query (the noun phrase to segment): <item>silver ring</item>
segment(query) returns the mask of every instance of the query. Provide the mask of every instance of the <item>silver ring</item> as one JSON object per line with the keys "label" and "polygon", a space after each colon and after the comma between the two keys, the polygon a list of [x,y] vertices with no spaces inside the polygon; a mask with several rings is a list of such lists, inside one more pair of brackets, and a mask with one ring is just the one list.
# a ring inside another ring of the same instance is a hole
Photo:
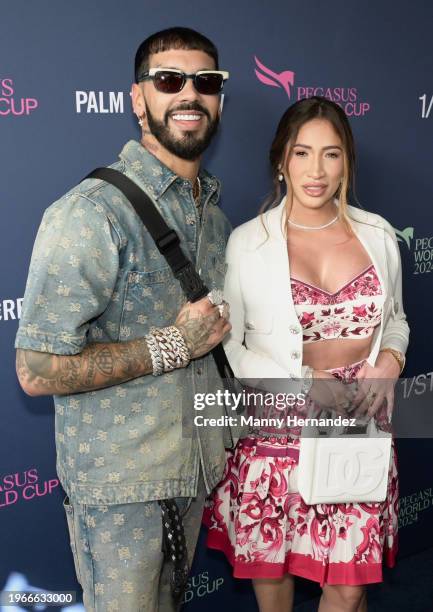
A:
{"label": "silver ring", "polygon": [[221,304],[217,305],[220,315],[221,318],[228,319],[230,314],[230,309],[229,304],[225,301],[224,300]]}
{"label": "silver ring", "polygon": [[212,305],[218,306],[222,304],[224,300],[223,294],[222,290],[218,289],[213,289],[213,290],[209,292],[207,296]]}

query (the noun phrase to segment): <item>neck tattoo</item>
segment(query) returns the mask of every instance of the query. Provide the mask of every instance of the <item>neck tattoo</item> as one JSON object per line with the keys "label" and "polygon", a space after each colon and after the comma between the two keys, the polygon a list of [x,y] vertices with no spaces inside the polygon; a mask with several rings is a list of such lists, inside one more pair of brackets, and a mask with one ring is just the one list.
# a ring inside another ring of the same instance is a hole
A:
{"label": "neck tattoo", "polygon": [[158,145],[152,142],[149,142],[145,135],[144,135],[141,141],[142,146],[143,146],[151,153],[155,155],[156,155],[159,149]]}

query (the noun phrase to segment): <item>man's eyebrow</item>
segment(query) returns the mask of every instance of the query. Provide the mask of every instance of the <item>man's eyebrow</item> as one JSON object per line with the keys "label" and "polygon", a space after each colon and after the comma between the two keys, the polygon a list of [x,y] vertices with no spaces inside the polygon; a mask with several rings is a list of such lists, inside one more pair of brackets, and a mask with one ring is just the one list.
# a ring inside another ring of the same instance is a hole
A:
{"label": "man's eyebrow", "polygon": [[[336,149],[343,150],[341,146],[337,145],[330,145],[322,147],[322,150],[332,149]],[[296,143],[292,146],[297,147],[302,147],[308,149],[312,149],[312,147],[311,146],[299,143]]]}

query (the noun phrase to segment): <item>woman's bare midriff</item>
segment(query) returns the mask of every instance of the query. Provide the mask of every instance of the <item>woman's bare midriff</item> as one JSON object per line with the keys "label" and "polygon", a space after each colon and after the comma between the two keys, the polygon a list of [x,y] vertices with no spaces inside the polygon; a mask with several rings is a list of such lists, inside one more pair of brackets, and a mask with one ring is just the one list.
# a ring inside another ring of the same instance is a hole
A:
{"label": "woman's bare midriff", "polygon": [[371,337],[360,339],[338,339],[324,340],[309,344],[304,344],[303,349],[303,364],[310,366],[316,370],[326,370],[348,365],[362,360],[368,357],[371,349]]}

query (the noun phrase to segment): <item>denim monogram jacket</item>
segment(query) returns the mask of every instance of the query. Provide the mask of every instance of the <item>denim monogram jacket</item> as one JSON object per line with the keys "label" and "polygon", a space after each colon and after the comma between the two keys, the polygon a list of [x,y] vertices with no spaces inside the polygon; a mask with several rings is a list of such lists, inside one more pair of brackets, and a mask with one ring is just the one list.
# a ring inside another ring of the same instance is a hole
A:
{"label": "denim monogram jacket", "polygon": [[[87,179],[69,192],[45,211],[34,246],[16,344],[17,348],[67,355],[80,353],[87,343],[128,341],[146,336],[152,326],[162,327],[172,324],[185,299],[180,286],[129,202],[115,187],[96,179]],[[221,477],[224,464],[223,432],[219,428],[194,428],[194,394],[217,391],[219,379],[213,357],[209,355],[190,363],[188,367],[157,377],[149,375],[101,390],[54,397],[58,476],[68,495],[77,502],[91,504],[112,504],[195,495],[200,462],[207,488],[211,490]],[[191,183],[177,176],[136,141],[128,141],[113,167],[123,172],[140,186],[152,199],[170,227],[179,234],[184,252],[195,264],[208,288],[222,288],[224,280],[224,252],[230,229],[229,222],[217,205],[220,188],[218,181],[206,172],[201,172],[201,222],[192,194]],[[223,415],[223,408],[214,407],[211,417]]]}

